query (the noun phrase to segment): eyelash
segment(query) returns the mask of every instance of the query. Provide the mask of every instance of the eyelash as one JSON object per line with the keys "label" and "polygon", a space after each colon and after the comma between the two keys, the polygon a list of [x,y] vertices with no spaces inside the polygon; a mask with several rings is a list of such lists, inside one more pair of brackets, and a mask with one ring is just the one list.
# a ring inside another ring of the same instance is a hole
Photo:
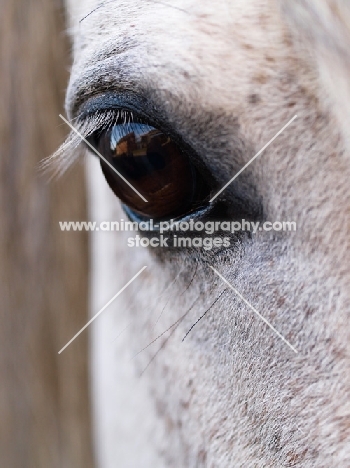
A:
{"label": "eyelash", "polygon": [[[81,155],[77,149],[83,140],[77,133],[71,131],[67,138],[57,150],[50,156],[42,161],[39,168],[42,172],[50,174],[52,179],[61,177],[67,170],[77,162]],[[79,134],[85,138],[96,132],[102,132],[107,130],[117,122],[125,124],[133,122],[135,117],[133,111],[115,109],[102,112],[96,112],[83,117],[85,118],[78,117],[72,121],[72,124]],[[138,123],[142,124],[142,119],[138,118]]]}

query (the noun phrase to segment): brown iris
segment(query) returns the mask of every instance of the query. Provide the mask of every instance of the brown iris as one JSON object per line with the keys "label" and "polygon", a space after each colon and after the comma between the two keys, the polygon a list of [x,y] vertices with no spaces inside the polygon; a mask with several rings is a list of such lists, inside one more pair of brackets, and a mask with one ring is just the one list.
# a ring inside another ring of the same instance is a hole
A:
{"label": "brown iris", "polygon": [[135,122],[115,125],[110,129],[102,132],[94,141],[94,145],[98,151],[147,201],[146,202],[110,167],[101,159],[102,170],[109,185],[117,197],[132,210],[146,217],[157,219],[176,217],[186,214],[199,205],[203,190],[203,184],[199,175],[188,157],[172,139],[154,127],[144,124]]}

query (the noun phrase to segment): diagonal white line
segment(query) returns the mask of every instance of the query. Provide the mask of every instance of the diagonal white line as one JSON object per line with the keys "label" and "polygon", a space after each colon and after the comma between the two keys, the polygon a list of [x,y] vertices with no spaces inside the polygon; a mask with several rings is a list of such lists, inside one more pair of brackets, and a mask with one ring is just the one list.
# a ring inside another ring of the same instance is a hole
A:
{"label": "diagonal white line", "polygon": [[60,114],[59,113],[59,117],[77,134],[87,145],[94,153],[98,156],[116,173],[133,191],[140,196],[143,201],[148,202],[141,193],[138,192],[128,180],[124,178],[124,176],[117,171],[92,145],[83,137],[80,132],[73,127],[71,123]]}
{"label": "diagonal white line", "polygon": [[99,315],[117,298],[134,280],[147,268],[147,267],[148,266],[144,266],[120,291],[95,315],[67,344],[57,353],[60,354],[82,333]]}
{"label": "diagonal white line", "polygon": [[214,201],[234,180],[259,156],[260,156],[263,151],[284,131],[297,117],[297,115],[296,115],[270,140],[247,164],[228,182],[218,193],[217,193],[210,199],[210,203]]}
{"label": "diagonal white line", "polygon": [[234,291],[241,299],[243,301],[248,305],[251,310],[260,317],[260,319],[264,321],[279,337],[282,340],[296,353],[298,353],[298,352],[281,334],[263,317],[246,299],[228,282],[214,267],[210,266],[211,269]]}

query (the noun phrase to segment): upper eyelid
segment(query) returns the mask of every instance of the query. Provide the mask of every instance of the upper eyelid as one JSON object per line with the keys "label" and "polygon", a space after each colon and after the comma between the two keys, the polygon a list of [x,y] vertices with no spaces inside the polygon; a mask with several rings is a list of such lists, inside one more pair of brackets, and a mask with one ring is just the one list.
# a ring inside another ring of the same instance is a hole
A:
{"label": "upper eyelid", "polygon": [[109,111],[117,111],[126,110],[130,112],[135,111],[136,107],[135,102],[135,98],[133,99],[128,95],[111,92],[101,92],[90,97],[81,104],[77,110],[77,114],[79,119],[84,120],[85,118],[98,113]]}
{"label": "upper eyelid", "polygon": [[[176,143],[189,150],[191,149],[184,139],[182,135],[175,131],[172,125],[168,120],[167,116],[162,113],[161,106],[141,95],[128,91],[122,92],[109,92],[99,93],[89,98],[81,104],[78,110],[78,121],[83,122],[89,119],[93,121],[96,117],[105,113],[109,113],[115,117],[118,112],[126,112],[131,114],[140,122],[145,123],[159,129],[164,133],[168,134]],[[111,119],[107,122],[107,118],[101,127],[105,127],[111,124]],[[96,130],[100,129],[96,124]]]}
{"label": "upper eyelid", "polygon": [[98,114],[110,112],[125,112],[137,116],[138,120],[142,120],[151,125],[156,126],[168,127],[169,130],[172,131],[171,125],[167,125],[167,118],[159,111],[160,107],[142,96],[129,90],[121,92],[116,92],[112,91],[108,92],[101,92],[91,96],[82,103],[77,110],[78,120],[83,121],[88,118]]}

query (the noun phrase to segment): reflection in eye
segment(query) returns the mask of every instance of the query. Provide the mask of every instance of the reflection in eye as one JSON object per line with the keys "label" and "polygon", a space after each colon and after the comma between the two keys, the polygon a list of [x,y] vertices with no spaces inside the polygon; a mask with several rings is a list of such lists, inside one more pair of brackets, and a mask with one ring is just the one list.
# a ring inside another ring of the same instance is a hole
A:
{"label": "reflection in eye", "polygon": [[102,159],[101,162],[102,170],[109,185],[118,198],[133,211],[145,217],[157,219],[172,218],[182,216],[196,209],[201,205],[208,192],[202,178],[188,157],[171,138],[152,126],[135,122],[118,124],[93,136],[90,140],[100,154],[121,174],[147,199],[147,203],[124,182]]}

